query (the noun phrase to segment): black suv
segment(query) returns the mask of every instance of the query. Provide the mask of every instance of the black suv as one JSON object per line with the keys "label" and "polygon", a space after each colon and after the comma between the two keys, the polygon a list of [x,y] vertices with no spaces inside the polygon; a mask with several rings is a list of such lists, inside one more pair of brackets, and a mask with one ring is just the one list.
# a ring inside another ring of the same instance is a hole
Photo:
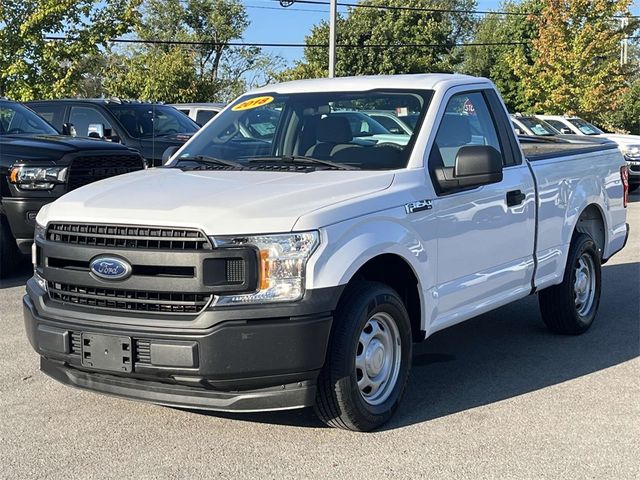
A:
{"label": "black suv", "polygon": [[92,182],[121,174],[144,169],[144,161],[138,152],[122,145],[89,138],[75,138],[61,135],[48,123],[29,109],[19,103],[0,99],[0,278],[7,275],[22,257],[21,253],[29,255],[33,241],[36,214],[41,207],[69,191]]}
{"label": "black suv", "polygon": [[190,118],[168,105],[111,99],[64,99],[26,102],[28,106],[63,133],[85,137],[101,138],[122,144],[140,151],[149,166],[158,166],[162,164],[164,151],[170,147],[182,146],[200,127]]}

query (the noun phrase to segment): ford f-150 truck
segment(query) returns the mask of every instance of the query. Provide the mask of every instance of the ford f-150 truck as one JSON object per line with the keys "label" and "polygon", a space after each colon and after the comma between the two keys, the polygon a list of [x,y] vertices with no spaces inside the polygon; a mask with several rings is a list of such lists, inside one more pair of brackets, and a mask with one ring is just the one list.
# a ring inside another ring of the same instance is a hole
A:
{"label": "ford f-150 truck", "polygon": [[[523,153],[495,87],[489,80],[459,75],[427,74],[307,80],[268,86],[239,97],[180,149],[164,167],[110,179],[71,192],[39,212],[33,252],[36,273],[27,285],[24,307],[27,336],[41,358],[41,371],[62,383],[111,395],[171,406],[237,412],[289,409],[314,405],[318,415],[328,425],[360,431],[375,429],[389,419],[400,402],[411,368],[412,345],[440,330],[532,294],[538,295],[543,321],[555,332],[573,335],[585,332],[595,319],[601,292],[601,265],[626,245],[627,166],[616,145],[532,142]],[[355,137],[344,110],[372,112],[376,110],[421,112],[409,139]],[[277,123],[260,123],[262,109],[279,112]]]}
{"label": "ford f-150 truck", "polygon": [[110,177],[144,169],[143,158],[135,151],[120,145],[84,138],[76,138],[61,135],[49,124],[32,111],[19,103],[0,99],[0,278],[7,276],[24,254],[29,256],[33,239],[36,215],[41,207],[69,191],[92,182]]}

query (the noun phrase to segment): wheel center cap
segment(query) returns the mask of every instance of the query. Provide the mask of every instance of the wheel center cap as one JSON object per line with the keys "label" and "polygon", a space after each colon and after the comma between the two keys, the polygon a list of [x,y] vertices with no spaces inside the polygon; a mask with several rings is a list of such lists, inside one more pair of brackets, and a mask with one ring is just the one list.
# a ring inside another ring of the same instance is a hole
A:
{"label": "wheel center cap", "polygon": [[584,293],[587,287],[587,276],[583,273],[582,272],[578,274],[578,276],[576,284],[576,288],[579,293]]}
{"label": "wheel center cap", "polygon": [[373,340],[367,348],[366,353],[366,365],[367,373],[370,377],[374,377],[378,375],[383,368],[385,355],[384,351],[384,347],[382,343],[378,340]]}

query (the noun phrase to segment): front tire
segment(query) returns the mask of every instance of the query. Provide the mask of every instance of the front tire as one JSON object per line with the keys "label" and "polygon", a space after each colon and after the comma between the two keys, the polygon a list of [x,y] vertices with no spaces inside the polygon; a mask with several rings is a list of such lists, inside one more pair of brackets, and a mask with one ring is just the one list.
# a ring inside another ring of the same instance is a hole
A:
{"label": "front tire", "polygon": [[397,293],[382,283],[361,281],[348,286],[337,308],[325,364],[318,381],[315,410],[319,418],[329,426],[357,431],[369,431],[379,427],[389,420],[397,408],[405,389],[410,370],[412,349],[411,325],[406,309]]}
{"label": "front tire", "polygon": [[629,188],[628,192],[631,193],[635,192],[636,191],[640,188],[640,184],[633,184],[635,185],[630,185]]}
{"label": "front tire", "polygon": [[539,293],[538,297],[543,320],[549,329],[557,333],[569,335],[577,335],[586,332],[594,321],[599,305],[601,289],[601,263],[596,244],[589,235],[577,232],[571,244],[563,280],[561,284],[546,288]]}

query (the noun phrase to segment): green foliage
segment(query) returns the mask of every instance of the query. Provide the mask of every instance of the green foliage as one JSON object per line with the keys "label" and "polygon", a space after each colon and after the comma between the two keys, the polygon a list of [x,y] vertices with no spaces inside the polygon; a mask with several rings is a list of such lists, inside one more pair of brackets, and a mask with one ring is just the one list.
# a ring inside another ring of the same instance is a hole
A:
{"label": "green foliage", "polygon": [[631,0],[547,0],[537,21],[539,34],[533,41],[533,53],[531,63],[516,51],[511,59],[514,70],[521,81],[524,101],[536,111],[552,114],[576,114],[607,127],[612,114],[620,107],[627,88],[626,84],[630,74],[630,66],[620,66],[620,41],[637,27],[637,22],[631,21],[629,27],[623,30],[613,17],[627,14]]}
{"label": "green foliage", "polygon": [[[147,44],[128,49],[113,55],[105,72],[104,90],[110,95],[149,100],[161,100],[169,102],[200,101],[226,101],[250,87],[249,83],[259,84],[270,79],[270,68],[280,60],[267,57],[261,53],[260,49],[228,46],[228,42],[238,41],[249,24],[247,13],[240,0],[145,0],[142,20],[136,30],[138,37],[145,40],[152,40],[203,43],[207,45],[189,45]],[[254,72],[254,77],[247,81],[247,74]]]}
{"label": "green foliage", "polygon": [[[137,8],[141,0],[117,0],[106,2],[97,0],[0,0],[0,94],[20,100],[39,98],[52,98],[76,95],[80,92],[87,59],[100,54],[101,50],[106,47],[108,39],[127,33],[138,18]],[[71,41],[57,41],[45,40],[45,35],[68,36]]]}
{"label": "green foliage", "polygon": [[463,71],[468,74],[490,78],[495,83],[510,111],[519,112],[525,112],[531,107],[525,98],[521,81],[515,70],[511,59],[516,55],[521,63],[532,64],[532,50],[529,43],[538,35],[538,27],[535,14],[540,12],[543,6],[543,0],[525,0],[519,3],[508,1],[500,6],[500,11],[523,14],[528,12],[532,15],[503,15],[495,14],[487,15],[479,21],[473,43],[510,43],[519,42],[519,45],[501,45],[471,46],[466,48]]}
{"label": "green foliage", "polygon": [[[432,12],[401,10],[387,10],[368,8],[352,8],[345,17],[340,16],[336,23],[338,45],[347,45],[351,47],[338,47],[336,57],[336,76],[350,75],[451,72],[462,62],[462,51],[453,44],[469,38],[474,22],[472,15],[468,13]],[[328,48],[315,48],[310,46],[305,48],[304,59],[282,75],[281,79],[313,78],[326,76],[328,71]],[[476,5],[475,0],[364,0],[359,4],[411,7],[423,7],[444,10],[472,10]],[[307,45],[329,43],[329,27],[327,22],[322,22],[313,28],[306,40]],[[389,48],[384,45],[415,44],[444,45],[435,47],[419,47]],[[382,47],[365,47],[368,45],[383,45]]]}
{"label": "green foliage", "polygon": [[640,135],[640,77],[632,82],[629,88],[625,93],[622,99],[621,107],[613,113],[610,123],[620,128],[633,134]]}

